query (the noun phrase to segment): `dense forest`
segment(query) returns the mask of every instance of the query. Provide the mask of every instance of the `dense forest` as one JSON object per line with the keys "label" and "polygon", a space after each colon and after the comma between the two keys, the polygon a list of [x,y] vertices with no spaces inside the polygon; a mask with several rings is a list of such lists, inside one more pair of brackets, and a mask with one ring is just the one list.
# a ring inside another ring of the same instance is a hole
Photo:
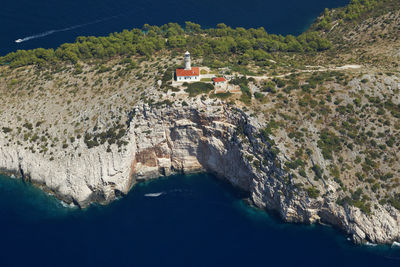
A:
{"label": "dense forest", "polygon": [[193,55],[219,59],[234,58],[240,64],[246,64],[251,60],[262,62],[271,58],[270,53],[279,51],[292,52],[311,52],[325,50],[331,48],[331,43],[322,37],[316,32],[307,32],[296,37],[292,35],[284,36],[267,33],[264,28],[250,29],[238,28],[234,29],[223,24],[218,24],[216,28],[202,29],[200,25],[187,21],[184,29],[178,23],[170,23],[160,27],[156,26],[144,25],[141,29],[125,30],[119,33],[113,33],[105,37],[78,37],[75,43],[65,43],[55,50],[39,48],[32,50],[19,50],[0,57],[0,64],[15,67],[36,64],[41,65],[62,62],[76,63],[80,60],[101,59],[109,59],[116,56],[127,56],[140,55],[150,57],[154,52],[168,49],[173,51],[190,50]]}

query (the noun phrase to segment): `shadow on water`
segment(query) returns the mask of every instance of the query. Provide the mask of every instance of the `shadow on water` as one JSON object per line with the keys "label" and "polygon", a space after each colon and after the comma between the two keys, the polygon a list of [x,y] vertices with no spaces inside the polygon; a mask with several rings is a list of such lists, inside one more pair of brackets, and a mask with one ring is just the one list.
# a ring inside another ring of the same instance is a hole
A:
{"label": "shadow on water", "polygon": [[[0,266],[25,266],[29,260],[30,266],[50,266],[61,257],[65,260],[57,266],[106,266],[112,264],[122,266],[213,266],[226,265],[235,266],[252,265],[291,266],[296,265],[319,266],[388,266],[399,266],[400,250],[384,246],[371,247],[354,245],[341,233],[329,226],[292,224],[282,222],[278,217],[250,206],[242,199],[248,196],[222,180],[205,174],[187,176],[179,175],[155,180],[137,185],[127,196],[106,206],[93,205],[86,210],[66,208],[59,201],[36,188],[15,179],[0,176],[0,249],[1,253]],[[24,253],[25,257],[18,257],[22,243],[25,248]],[[36,258],[46,250],[46,259]]]}

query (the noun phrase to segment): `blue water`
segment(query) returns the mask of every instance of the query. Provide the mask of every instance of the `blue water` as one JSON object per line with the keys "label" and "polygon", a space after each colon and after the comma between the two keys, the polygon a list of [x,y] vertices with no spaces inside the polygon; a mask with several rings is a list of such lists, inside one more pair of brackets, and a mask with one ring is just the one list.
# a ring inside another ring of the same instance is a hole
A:
{"label": "blue water", "polygon": [[[85,211],[63,207],[61,203],[37,189],[20,181],[0,176],[0,266],[256,266],[400,266],[400,251],[385,246],[372,248],[352,245],[343,233],[329,227],[286,224],[273,216],[249,207],[241,200],[244,195],[228,185],[209,175],[177,176],[137,186],[128,196],[106,207],[93,206]],[[181,23],[189,20],[210,28],[221,21],[231,26],[256,27],[264,26],[270,33],[297,34],[303,31],[324,8],[345,5],[348,0],[310,0],[306,1],[286,0],[278,1],[256,0],[183,1],[163,0],[142,1],[122,0],[78,0],[60,1],[38,0],[3,0],[0,9],[0,54],[21,49],[56,47],[65,42],[72,42],[78,35],[105,35],[110,32],[139,27],[145,23],[160,25],[171,21]],[[18,44],[14,40],[37,35],[46,35]],[[164,192],[160,197],[145,197],[146,193]]]}
{"label": "blue water", "polygon": [[[329,227],[286,224],[266,213],[249,207],[241,199],[244,195],[211,175],[193,175],[191,176],[178,176],[157,180],[135,187],[128,196],[106,207],[94,206],[85,211],[64,208],[58,201],[37,189],[20,181],[0,176],[0,266],[336,266],[400,266],[400,251],[386,247],[374,248],[353,246],[343,234]],[[164,193],[158,197],[145,197],[146,193]]]}
{"label": "blue water", "polygon": [[[207,27],[211,27],[222,22],[233,27],[264,27],[269,33],[289,34],[300,34],[325,7],[335,7],[345,5],[350,0],[283,0],[279,1],[273,0],[143,0],[75,0],[61,1],[39,0],[2,0],[0,4],[0,55],[19,49],[28,49],[40,47],[51,48],[66,42],[73,42],[77,36],[86,35],[107,35],[108,33],[141,26],[146,23],[154,25],[160,25],[170,22],[184,23],[186,21],[192,21]],[[71,27],[74,29],[54,33],[50,35],[18,44],[13,41],[54,30],[66,29]]]}

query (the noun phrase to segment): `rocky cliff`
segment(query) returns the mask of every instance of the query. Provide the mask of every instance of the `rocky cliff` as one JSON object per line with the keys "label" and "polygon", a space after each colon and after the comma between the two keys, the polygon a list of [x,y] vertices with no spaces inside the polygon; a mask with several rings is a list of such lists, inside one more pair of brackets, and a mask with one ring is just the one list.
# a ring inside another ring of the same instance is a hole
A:
{"label": "rocky cliff", "polygon": [[[67,203],[72,203],[85,207],[94,202],[106,204],[121,195],[127,194],[135,183],[149,179],[179,173],[207,172],[213,173],[248,192],[250,200],[259,208],[277,211],[284,221],[308,223],[323,222],[337,226],[351,236],[355,242],[391,243],[400,240],[400,212],[388,204],[384,206],[376,202],[370,215],[353,206],[336,204],[339,197],[339,185],[332,180],[327,180],[320,184],[309,180],[322,193],[311,198],[307,190],[297,184],[292,174],[283,168],[282,163],[288,159],[283,145],[274,146],[274,141],[262,133],[263,125],[237,108],[233,108],[219,101],[195,98],[187,105],[177,102],[173,105],[151,106],[141,102],[135,106],[129,116],[126,136],[127,144],[121,151],[114,145],[108,152],[106,144],[89,149],[82,149],[79,154],[67,153],[52,160],[15,145],[7,143],[3,133],[0,146],[0,167],[5,171],[11,172],[49,191]],[[84,148],[83,140],[78,140]]]}

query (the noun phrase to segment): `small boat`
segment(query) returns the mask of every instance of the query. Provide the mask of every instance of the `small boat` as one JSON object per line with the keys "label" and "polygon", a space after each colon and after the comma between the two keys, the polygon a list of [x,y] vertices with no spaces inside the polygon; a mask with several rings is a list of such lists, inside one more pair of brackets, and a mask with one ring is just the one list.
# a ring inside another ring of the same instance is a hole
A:
{"label": "small boat", "polygon": [[157,193],[150,193],[144,195],[147,197],[158,197],[162,195],[163,193],[164,192],[161,192]]}
{"label": "small boat", "polygon": [[22,39],[18,39],[14,41],[17,43],[20,43],[24,41]]}

